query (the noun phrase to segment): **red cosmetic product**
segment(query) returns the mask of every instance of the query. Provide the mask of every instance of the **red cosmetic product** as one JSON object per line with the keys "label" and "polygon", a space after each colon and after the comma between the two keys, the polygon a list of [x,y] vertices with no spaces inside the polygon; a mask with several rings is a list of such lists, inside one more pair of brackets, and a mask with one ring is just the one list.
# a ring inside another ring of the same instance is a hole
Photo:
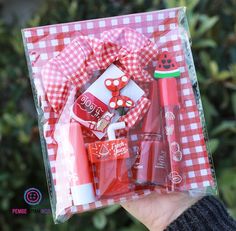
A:
{"label": "red cosmetic product", "polygon": [[135,163],[133,173],[134,171],[134,176],[136,183],[141,184],[153,183],[164,186],[166,183],[167,174],[166,167],[167,162],[166,161],[166,153],[163,145],[161,133],[162,129],[160,121],[161,121],[160,106],[158,100],[158,85],[157,81],[153,81],[150,85],[150,92],[149,99],[151,100],[151,104],[149,109],[144,119],[142,126],[142,139],[144,139],[140,143],[139,153]]}
{"label": "red cosmetic product", "polygon": [[158,79],[159,97],[160,104],[162,116],[162,122],[164,126],[164,140],[170,161],[170,167],[168,175],[169,181],[171,182],[170,186],[170,190],[178,189],[178,185],[181,183],[182,179],[180,172],[180,162],[182,159],[182,153],[179,138],[179,117],[180,105],[178,95],[178,90],[176,78],[180,76],[180,72],[178,67],[176,63],[173,59],[168,52],[163,52],[160,56],[158,65],[155,71],[154,77]]}
{"label": "red cosmetic product", "polygon": [[62,148],[64,160],[66,163],[66,167],[65,171],[67,171],[70,184],[70,188],[74,206],[75,205],[81,205],[94,202],[95,200],[95,196],[91,174],[91,169],[89,165],[89,162],[85,147],[82,133],[80,124],[76,122],[71,122],[68,124],[63,124],[57,127],[57,131],[58,135],[58,139],[63,139],[59,141]]}
{"label": "red cosmetic product", "polygon": [[94,175],[96,179],[97,183],[95,184],[96,188],[97,196],[100,198],[105,198],[114,197],[126,193],[130,191],[130,183],[128,175],[128,169],[126,161],[129,157],[128,144],[128,140],[124,138],[116,139],[115,134],[115,130],[121,129],[125,128],[125,122],[117,122],[109,125],[107,131],[109,140],[105,141],[99,141],[88,145],[88,151],[92,165],[95,167]]}

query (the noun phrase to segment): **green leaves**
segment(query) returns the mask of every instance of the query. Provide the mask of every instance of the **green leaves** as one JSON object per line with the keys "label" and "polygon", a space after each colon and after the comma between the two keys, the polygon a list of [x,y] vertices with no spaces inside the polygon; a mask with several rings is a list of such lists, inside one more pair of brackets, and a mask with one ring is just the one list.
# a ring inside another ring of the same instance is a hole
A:
{"label": "green leaves", "polygon": [[[5,112],[0,120],[0,136],[8,136],[10,133],[10,135],[15,137],[15,140],[18,140],[20,143],[25,144],[29,143],[30,139],[30,131],[32,123],[28,120],[26,115],[22,113],[14,114],[6,113]],[[13,129],[13,133],[12,131]]]}
{"label": "green leaves", "polygon": [[236,199],[235,195],[236,187],[236,178],[232,176],[235,176],[236,168],[236,167],[232,168],[231,168],[223,170],[219,178],[219,188],[221,193],[222,193],[224,201],[226,202],[230,209],[230,210],[235,217],[236,213]]}
{"label": "green leaves", "polygon": [[216,16],[211,17],[205,14],[200,14],[194,11],[197,7],[200,2],[199,0],[178,0],[180,1],[173,0],[169,0],[164,3],[169,7],[174,7],[185,6],[187,10],[189,28],[191,36],[193,41],[192,46],[193,44],[193,48],[197,49],[209,47],[214,47],[217,45],[213,38],[206,38],[204,35],[211,29],[212,29],[219,19],[219,18],[220,17]]}
{"label": "green leaves", "polygon": [[109,222],[109,226],[113,226],[114,225],[113,222],[110,221],[110,216],[115,213],[120,209],[120,205],[113,205],[98,211],[95,213],[94,214],[92,218],[93,224],[96,229],[101,230],[105,228],[108,224]]}
{"label": "green leaves", "polygon": [[235,118],[236,118],[236,92],[234,92],[231,97],[232,98],[232,102],[233,110]]}
{"label": "green leaves", "polygon": [[169,0],[165,2],[165,3],[167,7],[168,8],[170,8],[182,6],[188,7],[186,8],[190,11],[193,11],[195,7],[196,7],[200,0]]}
{"label": "green leaves", "polygon": [[222,134],[220,133],[225,133],[229,132],[232,133],[230,132],[234,133],[235,136],[236,132],[236,120],[231,120],[233,121],[224,121],[217,126],[211,131],[211,135],[214,136]]}
{"label": "green leaves", "polygon": [[199,15],[198,19],[198,23],[200,24],[198,28],[194,33],[194,38],[197,39],[195,38],[200,38],[202,36],[208,31],[215,25],[219,18],[217,16],[209,17],[205,15]]}
{"label": "green leaves", "polygon": [[214,117],[218,116],[218,112],[215,107],[209,100],[208,98],[203,95],[202,98],[202,100],[204,112],[205,118],[209,129],[212,125],[212,122],[214,118]]}
{"label": "green leaves", "polygon": [[120,209],[120,205],[112,205],[114,206],[110,206],[108,207],[103,209],[103,211],[106,215],[110,215],[116,212],[116,211]]}
{"label": "green leaves", "polygon": [[143,225],[139,223],[140,224],[133,224],[128,227],[121,228],[119,231],[146,231],[147,230]]}
{"label": "green leaves", "polygon": [[189,23],[190,33],[192,38],[192,42],[193,48],[198,49],[200,49],[208,47],[214,47],[217,45],[214,39],[205,36],[205,32],[206,33],[215,25],[218,20],[218,18],[217,16],[211,17],[206,16],[206,15],[197,14],[193,17],[190,17],[189,15]]}
{"label": "green leaves", "polygon": [[194,42],[194,47],[195,49],[206,48],[213,48],[217,46],[215,45],[217,45],[215,41],[211,39],[200,39]]}
{"label": "green leaves", "polygon": [[100,230],[101,230],[105,227],[107,223],[107,219],[105,213],[102,211],[97,211],[99,212],[95,213],[92,220],[93,220],[93,223],[94,227]]}
{"label": "green leaves", "polygon": [[74,0],[69,4],[68,9],[68,13],[71,17],[75,18],[78,11],[78,2],[75,0]]}
{"label": "green leaves", "polygon": [[215,153],[220,143],[219,139],[214,139],[212,138],[209,142],[210,149],[211,153]]}

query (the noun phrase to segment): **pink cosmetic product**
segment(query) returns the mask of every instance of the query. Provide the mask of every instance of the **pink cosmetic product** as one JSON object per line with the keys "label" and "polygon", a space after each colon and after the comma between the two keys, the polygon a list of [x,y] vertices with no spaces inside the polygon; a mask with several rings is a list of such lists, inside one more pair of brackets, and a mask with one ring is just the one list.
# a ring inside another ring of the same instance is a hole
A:
{"label": "pink cosmetic product", "polygon": [[70,188],[73,202],[74,205],[81,205],[91,203],[95,201],[95,196],[93,184],[91,174],[91,169],[89,166],[89,162],[84,143],[80,124],[76,122],[71,122],[68,124],[60,125],[59,129],[62,139],[60,143],[62,147],[64,159],[67,162],[65,171],[68,171],[68,175],[70,184]]}
{"label": "pink cosmetic product", "polygon": [[162,119],[164,126],[164,138],[166,145],[168,154],[170,161],[170,173],[167,175],[171,183],[170,188],[171,191],[174,191],[179,188],[179,184],[182,182],[181,169],[182,153],[181,148],[179,127],[179,115],[181,110],[180,105],[178,94],[177,78],[179,78],[181,74],[178,65],[175,61],[175,58],[171,56],[169,52],[166,51],[160,54],[159,61],[155,71],[154,76],[157,80],[159,89],[159,98],[161,107]]}

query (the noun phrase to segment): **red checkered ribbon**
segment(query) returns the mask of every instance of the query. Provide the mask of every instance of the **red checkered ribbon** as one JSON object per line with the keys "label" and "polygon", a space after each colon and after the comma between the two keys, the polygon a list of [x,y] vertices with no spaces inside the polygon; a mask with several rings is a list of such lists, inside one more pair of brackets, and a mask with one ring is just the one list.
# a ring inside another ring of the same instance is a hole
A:
{"label": "red checkered ribbon", "polygon": [[71,84],[75,86],[78,90],[88,81],[96,70],[105,69],[110,65],[115,62],[127,75],[132,76],[133,79],[139,81],[148,81],[152,80],[152,77],[144,68],[150,61],[155,59],[157,55],[157,51],[151,41],[143,35],[134,30],[127,28],[119,28],[106,31],[102,33],[100,39],[94,38],[87,36],[79,36],[74,40],[61,52],[54,58],[49,61],[43,68],[41,73],[44,88],[49,102],[55,112],[60,112],[66,102]]}
{"label": "red checkered ribbon", "polygon": [[120,121],[124,121],[126,124],[126,126],[128,129],[132,127],[143,118],[139,115],[145,115],[145,114],[148,110],[151,103],[150,100],[144,97],[141,97],[137,102],[138,107],[134,107],[129,110],[129,113],[128,113],[120,118]]}

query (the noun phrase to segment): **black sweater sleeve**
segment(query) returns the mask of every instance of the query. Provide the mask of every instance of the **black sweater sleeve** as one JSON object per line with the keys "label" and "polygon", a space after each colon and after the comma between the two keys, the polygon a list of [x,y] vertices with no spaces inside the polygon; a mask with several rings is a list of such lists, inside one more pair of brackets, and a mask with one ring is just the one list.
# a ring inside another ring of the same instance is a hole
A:
{"label": "black sweater sleeve", "polygon": [[228,213],[224,205],[216,198],[212,196],[205,196],[195,204],[188,209],[183,213],[164,230],[166,231],[236,231],[236,222]]}

